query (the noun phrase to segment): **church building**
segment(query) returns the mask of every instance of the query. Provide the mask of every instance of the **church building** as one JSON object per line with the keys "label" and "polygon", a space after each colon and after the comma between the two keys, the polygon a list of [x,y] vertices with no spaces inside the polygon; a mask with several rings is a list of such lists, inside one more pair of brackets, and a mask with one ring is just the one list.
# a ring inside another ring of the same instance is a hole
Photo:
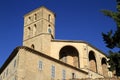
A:
{"label": "church building", "polygon": [[24,16],[24,26],[23,41],[23,45],[21,46],[16,47],[0,69],[0,80],[59,80],[74,79],[93,78],[93,79],[98,78],[112,77],[112,73],[108,70],[109,64],[108,66],[107,59],[108,61],[106,54],[101,51],[92,45],[84,41],[70,40],[59,40],[55,39],[55,17],[56,17],[55,13],[43,6],[41,7],[36,9],[28,13]]}

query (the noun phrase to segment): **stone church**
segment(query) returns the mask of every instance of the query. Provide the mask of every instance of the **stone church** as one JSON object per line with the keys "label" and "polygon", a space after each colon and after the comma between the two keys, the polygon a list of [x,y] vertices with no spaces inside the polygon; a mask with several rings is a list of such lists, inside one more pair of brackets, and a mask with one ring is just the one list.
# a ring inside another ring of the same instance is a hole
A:
{"label": "stone church", "polygon": [[0,69],[0,80],[57,80],[74,79],[91,78],[96,79],[94,78],[99,78],[112,77],[112,73],[108,70],[109,65],[107,64],[107,60],[108,60],[105,54],[101,51],[95,47],[88,43],[84,41],[70,40],[59,40],[55,39],[55,13],[43,6],[41,7],[36,9],[28,13],[24,16],[24,29],[23,42],[23,46],[19,46],[15,48],[11,54],[5,62]]}

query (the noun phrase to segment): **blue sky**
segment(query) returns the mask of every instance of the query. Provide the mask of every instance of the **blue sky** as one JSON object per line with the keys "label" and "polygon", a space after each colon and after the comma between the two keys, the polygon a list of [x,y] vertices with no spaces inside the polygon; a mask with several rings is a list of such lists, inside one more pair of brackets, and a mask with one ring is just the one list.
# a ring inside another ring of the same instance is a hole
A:
{"label": "blue sky", "polygon": [[23,20],[23,16],[30,11],[31,11],[41,6],[45,6],[49,9],[56,13],[56,39],[71,40],[83,40],[89,43],[106,53],[110,49],[106,48],[101,35],[102,32],[107,32],[111,29],[115,30],[116,29],[116,25],[113,20],[108,17],[104,16],[100,11],[100,10],[105,9],[116,11],[116,0],[0,0],[0,43],[0,66],[1,66],[11,53],[15,47],[20,46],[22,45],[23,37],[23,24],[24,24]]}

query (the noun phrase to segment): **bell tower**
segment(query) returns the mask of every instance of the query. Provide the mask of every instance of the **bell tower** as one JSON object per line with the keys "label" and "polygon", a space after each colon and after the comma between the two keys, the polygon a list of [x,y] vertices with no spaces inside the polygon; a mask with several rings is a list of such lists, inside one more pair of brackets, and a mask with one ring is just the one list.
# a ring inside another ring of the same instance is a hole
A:
{"label": "bell tower", "polygon": [[50,53],[50,44],[51,40],[55,38],[55,14],[51,11],[45,7],[43,6],[41,7],[36,9],[30,12],[24,16],[24,29],[23,42],[23,46],[27,46],[32,48],[38,51],[45,53],[49,55]]}

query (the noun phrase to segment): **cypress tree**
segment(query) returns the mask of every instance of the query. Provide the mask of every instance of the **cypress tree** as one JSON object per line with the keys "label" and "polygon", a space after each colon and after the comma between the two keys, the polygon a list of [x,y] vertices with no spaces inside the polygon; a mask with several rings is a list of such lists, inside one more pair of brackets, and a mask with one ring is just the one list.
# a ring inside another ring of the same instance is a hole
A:
{"label": "cypress tree", "polygon": [[117,4],[116,9],[118,10],[115,12],[108,10],[102,10],[102,12],[104,15],[109,17],[115,21],[116,25],[116,30],[115,31],[111,30],[110,31],[106,33],[102,33],[102,36],[104,41],[106,45],[106,47],[110,48],[111,50],[115,48],[118,48],[119,50],[119,51],[114,52],[110,51],[109,52],[109,56],[108,54],[109,61],[108,62],[110,66],[109,70],[111,71],[115,71],[117,73],[114,75],[119,76],[120,76],[120,5],[120,0],[116,0]]}

